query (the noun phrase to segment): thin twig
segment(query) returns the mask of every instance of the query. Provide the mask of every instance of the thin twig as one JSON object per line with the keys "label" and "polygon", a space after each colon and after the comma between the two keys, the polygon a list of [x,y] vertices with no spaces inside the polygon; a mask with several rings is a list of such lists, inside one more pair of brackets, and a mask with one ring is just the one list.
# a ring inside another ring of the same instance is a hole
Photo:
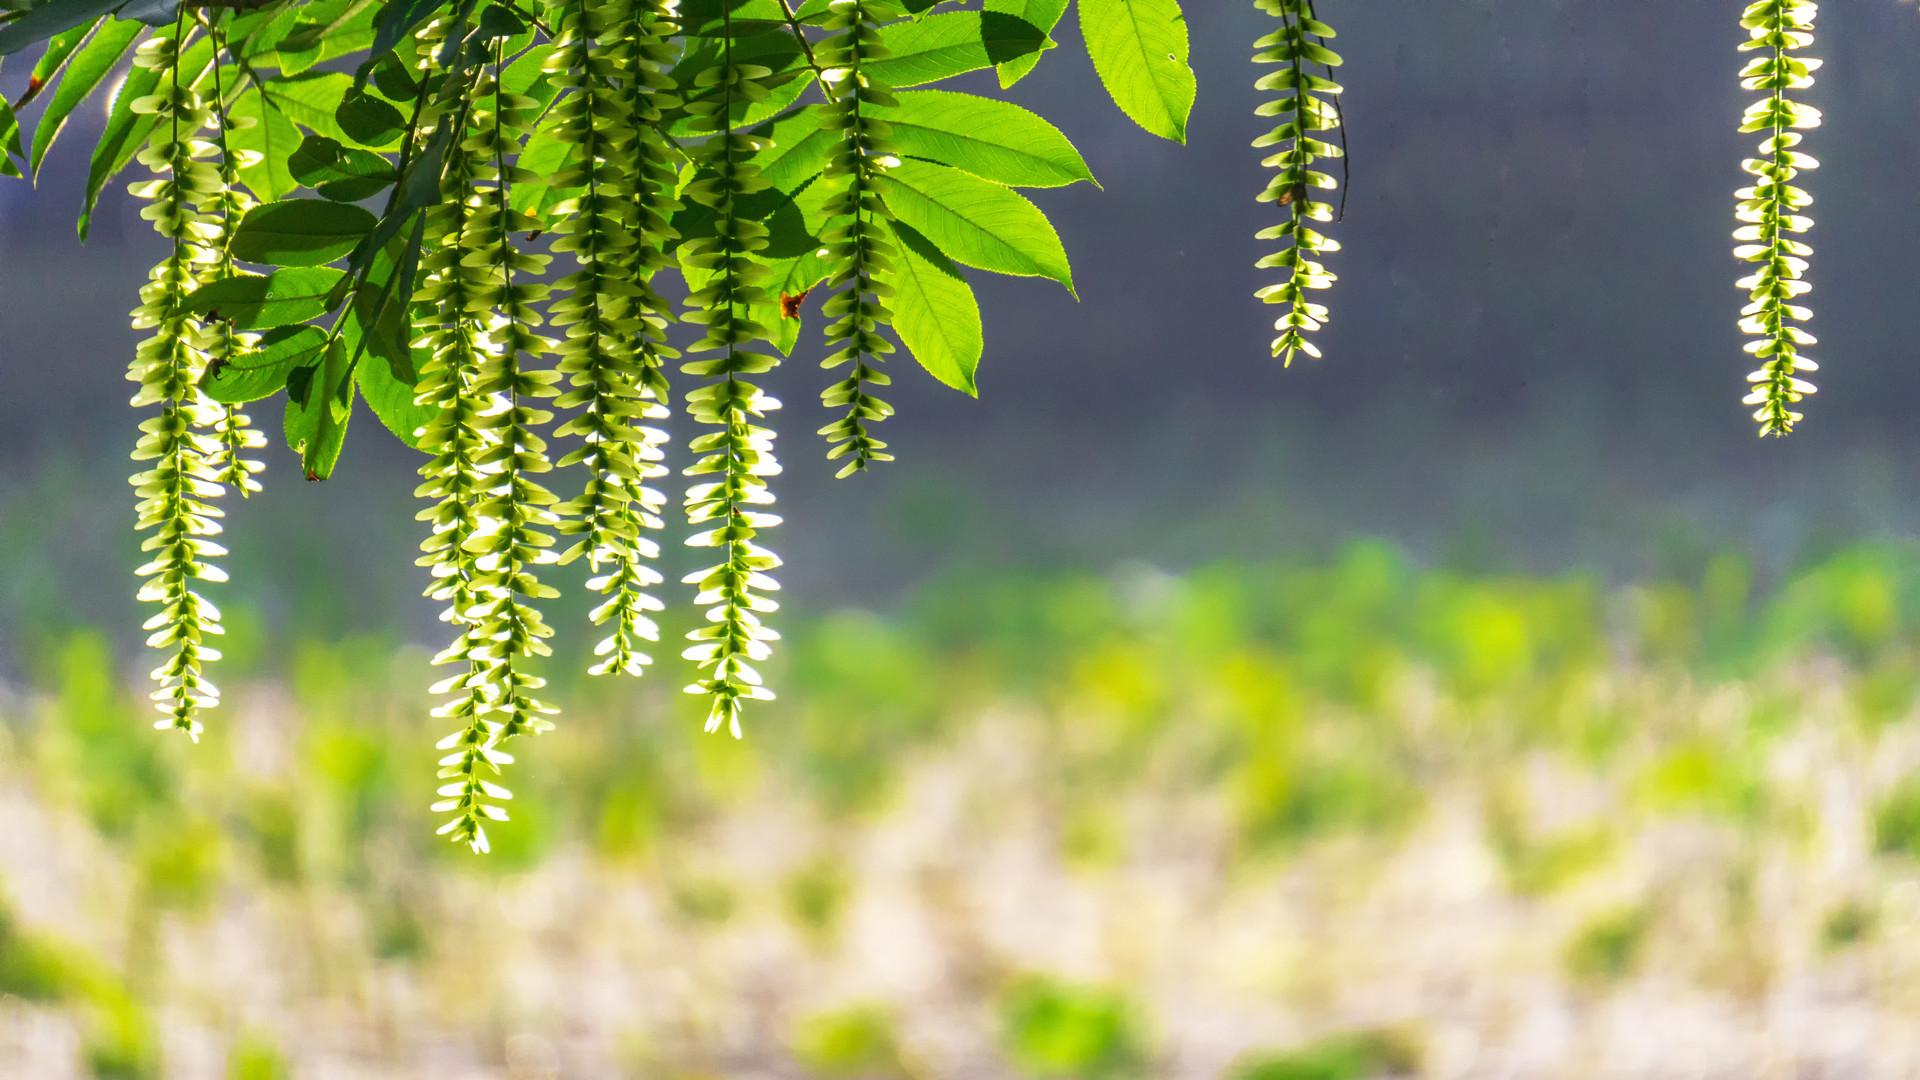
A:
{"label": "thin twig", "polygon": [[528,10],[516,2],[509,0],[508,7],[516,13],[525,18],[539,31],[551,40],[555,37],[553,30],[538,14]]}
{"label": "thin twig", "polygon": [[788,0],[779,0],[785,21],[802,50],[808,65],[828,102],[836,101],[835,95],[825,76],[824,70],[820,66],[815,55],[811,41],[806,36],[795,11]]}
{"label": "thin twig", "polygon": [[[1340,92],[1330,95],[1336,115],[1342,153],[1342,176],[1340,201],[1336,215],[1336,221],[1343,221],[1345,207],[1350,187],[1350,156],[1349,137]],[[1305,9],[1309,17],[1320,23],[1313,0],[1306,0]],[[1323,64],[1328,81],[1336,82],[1332,66]],[[1323,48],[1329,48],[1326,38],[1315,35]]]}

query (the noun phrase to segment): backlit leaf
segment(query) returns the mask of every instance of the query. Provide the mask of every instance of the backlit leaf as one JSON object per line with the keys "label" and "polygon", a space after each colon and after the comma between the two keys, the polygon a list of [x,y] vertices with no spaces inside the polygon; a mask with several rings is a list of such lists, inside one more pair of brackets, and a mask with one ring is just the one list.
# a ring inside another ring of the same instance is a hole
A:
{"label": "backlit leaf", "polygon": [[896,333],[917,362],[942,383],[975,397],[978,393],[976,375],[984,346],[982,319],[975,296],[959,270],[924,237],[904,225],[895,231],[900,257],[893,280],[895,291],[891,304]]}
{"label": "backlit leaf", "polygon": [[[1017,16],[1033,24],[1045,33],[1051,34],[1064,15],[1070,0],[986,0],[985,10]],[[1012,87],[1033,70],[1044,54],[1044,50],[1032,52],[995,65],[1000,85],[1004,89]],[[1050,41],[1047,48],[1053,47]]]}
{"label": "backlit leaf", "polygon": [[331,262],[352,250],[377,222],[373,214],[357,206],[315,199],[294,199],[262,204],[249,212],[234,233],[230,247],[235,257],[244,261],[281,266],[314,266]]}
{"label": "backlit leaf", "polygon": [[325,332],[314,326],[282,327],[264,335],[257,348],[209,370],[202,379],[201,388],[215,401],[232,404],[244,403],[268,397],[285,389],[290,374],[296,369],[316,364],[327,341]]}
{"label": "backlit leaf", "polygon": [[872,109],[892,126],[894,142],[901,154],[936,161],[1009,186],[1056,187],[1094,179],[1081,155],[1058,129],[1034,113],[1009,102],[942,90],[923,90],[898,94],[898,107]]}
{"label": "backlit leaf", "polygon": [[91,22],[119,8],[126,0],[47,0],[28,9],[19,17],[0,26],[0,56],[12,54],[71,29]]}
{"label": "backlit leaf", "polygon": [[293,122],[256,87],[249,87],[228,109],[234,119],[251,119],[251,125],[235,128],[226,134],[227,146],[234,151],[252,151],[258,159],[243,162],[238,167],[240,179],[262,202],[282,199],[296,192],[298,185],[290,167],[290,158],[301,137]]}
{"label": "backlit leaf", "polygon": [[280,270],[268,275],[243,275],[212,282],[194,291],[187,299],[188,310],[211,314],[241,329],[254,329],[302,323],[324,314],[329,309],[325,299],[343,275],[337,268],[303,266]]}
{"label": "backlit leaf", "polygon": [[308,480],[317,481],[330,477],[340,457],[350,419],[355,395],[346,342],[337,336],[325,350],[323,359],[310,369],[298,369],[312,372],[308,378],[291,383],[283,421],[284,434],[289,447],[301,456],[303,473]]}
{"label": "backlit leaf", "polygon": [[1176,0],[1079,0],[1080,26],[1094,67],[1115,103],[1144,130],[1177,142],[1185,142],[1187,121],[1195,101],[1196,81],[1188,64],[1189,50],[1187,24]]}
{"label": "backlit leaf", "polygon": [[1016,192],[959,170],[909,159],[883,174],[881,192],[889,209],[903,223],[917,231],[954,262],[1003,274],[1046,277],[1073,291],[1071,269],[1057,233],[1037,207]]}
{"label": "backlit leaf", "polygon": [[880,30],[880,37],[890,51],[890,56],[866,66],[871,77],[879,83],[897,88],[908,88],[1009,62],[1037,53],[1046,47],[1049,39],[1041,29],[1021,17],[997,12],[955,12],[936,13],[916,20],[892,23]]}

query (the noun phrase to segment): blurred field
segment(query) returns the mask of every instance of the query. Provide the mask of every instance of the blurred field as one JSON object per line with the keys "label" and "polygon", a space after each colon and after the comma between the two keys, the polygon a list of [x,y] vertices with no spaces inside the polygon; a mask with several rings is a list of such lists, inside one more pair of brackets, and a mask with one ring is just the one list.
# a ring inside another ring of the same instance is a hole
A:
{"label": "blurred field", "polygon": [[0,1075],[12,1077],[518,1077],[1360,1080],[1369,1077],[1907,1077],[1920,1074],[1920,896],[1912,877],[1920,851],[1920,549],[1849,548],[1763,586],[1735,555],[1710,558],[1698,578],[1610,588],[1578,577],[1528,579],[1421,569],[1387,545],[1357,544],[1321,566],[1208,565],[1182,575],[960,577],[920,589],[895,613],[793,617],[779,703],[759,711],[745,745],[703,737],[669,677],[635,688],[555,674],[561,729],[519,748],[515,816],[484,861],[432,839],[425,650],[385,640],[287,641],[235,653],[227,706],[200,748],[148,732],[137,686],[101,635],[76,631],[27,650],[25,684],[0,695]]}

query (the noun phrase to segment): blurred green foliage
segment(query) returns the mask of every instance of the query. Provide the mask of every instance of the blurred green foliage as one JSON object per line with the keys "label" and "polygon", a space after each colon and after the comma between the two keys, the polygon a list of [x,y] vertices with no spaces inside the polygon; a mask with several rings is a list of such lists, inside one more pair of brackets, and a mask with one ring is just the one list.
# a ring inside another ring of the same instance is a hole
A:
{"label": "blurred green foliage", "polygon": [[806,1017],[796,1027],[792,1041],[796,1062],[822,1080],[913,1080],[917,1073],[904,1062],[894,1032],[894,1023],[889,1011],[880,1005],[854,1006]]}
{"label": "blurred green foliage", "polygon": [[1876,910],[1856,899],[1848,899],[1840,903],[1829,912],[1821,926],[1821,945],[1830,950],[1840,950],[1867,941],[1879,926],[1880,917]]}
{"label": "blurred green foliage", "polygon": [[1645,907],[1637,905],[1619,910],[1606,912],[1594,917],[1578,930],[1568,944],[1566,952],[1566,966],[1575,977],[1591,982],[1605,982],[1625,977],[1641,957],[1651,923],[1651,912]]}
{"label": "blurred green foliage", "polygon": [[1140,1075],[1148,1059],[1147,1036],[1139,1009],[1117,990],[1078,985],[1043,977],[1018,980],[1006,993],[1001,1004],[1003,1043],[1007,1055],[1021,1075],[1043,1080],[1099,1080]]}
{"label": "blurred green foliage", "polygon": [[[1782,750],[1813,731],[1861,756],[1902,731],[1920,686],[1920,557],[1905,544],[1844,549],[1773,581],[1736,553],[1685,559],[1687,577],[1617,586],[1582,575],[1545,579],[1424,567],[1389,545],[1358,542],[1325,564],[1212,564],[1177,576],[1138,566],[1108,574],[968,574],[933,582],[892,615],[845,611],[792,620],[781,695],[747,744],[699,737],[697,710],[663,680],[614,687],[556,667],[552,695],[569,703],[564,727],[521,748],[523,782],[489,860],[433,842],[423,812],[433,767],[420,679],[425,652],[382,637],[291,636],[252,661],[252,675],[228,687],[232,709],[198,749],[150,735],[127,657],[91,629],[42,636],[25,654],[26,693],[0,698],[0,777],[88,835],[129,891],[110,953],[13,920],[0,922],[0,996],[78,1016],[88,1067],[100,1076],[158,1076],[164,1066],[143,989],[159,977],[168,929],[212,919],[236,896],[306,914],[351,910],[354,953],[327,957],[322,977],[385,965],[422,969],[461,954],[438,899],[450,881],[518,882],[565,864],[638,879],[684,937],[782,928],[818,963],[844,963],[863,883],[862,831],[935,797],[911,784],[932,761],[966,761],[1017,788],[1019,803],[961,804],[966,830],[1039,827],[1064,871],[1094,880],[1121,873],[1160,844],[1163,815],[1200,806],[1225,832],[1208,865],[1225,881],[1258,880],[1330,849],[1390,851],[1439,813],[1463,807],[1483,836],[1499,886],[1519,904],[1565,906],[1557,964],[1578,983],[1603,989],[1644,969],[1667,915],[1645,896],[1589,891],[1633,859],[1638,834],[1667,822],[1708,825],[1735,839],[1713,885],[1729,935],[1763,927],[1745,843],[1807,843],[1818,791],[1781,768]],[[1060,981],[962,940],[973,966],[955,977],[987,1002],[1004,1059],[1023,1076],[1089,1079],[1155,1076],[1156,1026],[1131,990]],[[780,1028],[793,1058],[818,1077],[927,1076],[896,1010],[859,1004],[803,1013]],[[1398,1035],[1362,1034],[1245,1059],[1232,1080],[1391,1075],[1419,1057]],[[1892,869],[1920,856],[1920,781],[1890,776],[1863,782],[1859,828]],[[706,846],[737,813],[774,804],[806,840],[742,863]],[[1864,892],[1833,897],[1803,930],[1828,952],[1874,937],[1880,904]],[[299,1075],[280,1031],[233,1030],[230,1075]],[[654,1059],[664,1074],[725,1068],[696,1056]],[[1715,970],[1767,973],[1732,947]]]}
{"label": "blurred green foliage", "polygon": [[235,1047],[231,1055],[228,1067],[227,1080],[286,1080],[291,1074],[286,1058],[271,1042],[259,1037],[243,1038]]}
{"label": "blurred green foliage", "polygon": [[1421,1065],[1417,1045],[1404,1033],[1384,1030],[1360,1032],[1332,1037],[1293,1051],[1256,1054],[1232,1070],[1225,1080],[1362,1080],[1419,1075]]}
{"label": "blurred green foliage", "polygon": [[142,1080],[160,1075],[157,1035],[152,1019],[123,980],[85,950],[48,935],[31,933],[18,926],[11,915],[0,909],[0,999],[10,996],[71,1009],[83,1019],[84,1035],[83,1052],[89,1072],[103,1080]]}
{"label": "blurred green foliage", "polygon": [[1876,808],[1873,824],[1873,843],[1875,851],[1882,854],[1902,855],[1911,858],[1920,858],[1920,778],[1905,781],[1886,796]]}

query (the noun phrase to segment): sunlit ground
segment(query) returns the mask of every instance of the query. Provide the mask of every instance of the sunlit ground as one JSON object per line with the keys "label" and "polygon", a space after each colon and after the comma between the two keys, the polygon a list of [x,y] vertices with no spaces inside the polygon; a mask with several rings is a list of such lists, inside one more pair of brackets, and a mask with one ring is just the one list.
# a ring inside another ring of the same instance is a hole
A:
{"label": "sunlit ground", "polygon": [[1625,587],[1423,571],[1385,546],[1358,545],[1322,567],[1207,566],[1180,579],[1146,572],[936,584],[890,615],[840,614],[792,623],[780,702],[754,712],[746,744],[703,737],[667,672],[638,689],[555,675],[562,727],[517,749],[515,814],[485,860],[433,840],[426,651],[381,640],[273,643],[277,664],[239,658],[209,740],[198,748],[149,732],[129,663],[88,632],[34,650],[25,685],[0,698],[0,895],[0,1076],[222,1077],[1077,1078],[1352,1080],[1368,1077],[1908,1077],[1920,1073],[1920,716],[1920,552],[1894,546],[1846,550],[1766,588],[1731,554],[1694,579]]}

